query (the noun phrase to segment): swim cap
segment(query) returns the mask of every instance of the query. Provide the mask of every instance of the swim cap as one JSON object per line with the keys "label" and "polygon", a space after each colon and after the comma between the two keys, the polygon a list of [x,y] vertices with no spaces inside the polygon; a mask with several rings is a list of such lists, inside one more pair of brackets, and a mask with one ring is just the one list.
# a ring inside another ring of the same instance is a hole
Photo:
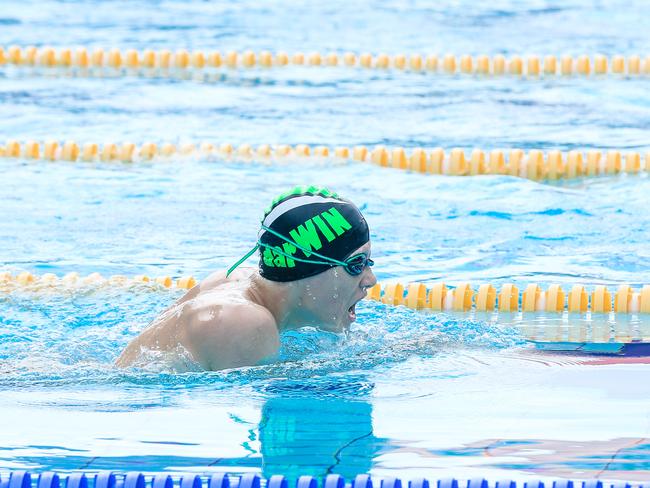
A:
{"label": "swim cap", "polygon": [[261,276],[271,281],[288,282],[316,275],[338,265],[354,251],[369,241],[369,230],[366,221],[357,207],[351,202],[324,188],[299,186],[277,197],[265,213],[258,239],[260,254],[259,268]]}

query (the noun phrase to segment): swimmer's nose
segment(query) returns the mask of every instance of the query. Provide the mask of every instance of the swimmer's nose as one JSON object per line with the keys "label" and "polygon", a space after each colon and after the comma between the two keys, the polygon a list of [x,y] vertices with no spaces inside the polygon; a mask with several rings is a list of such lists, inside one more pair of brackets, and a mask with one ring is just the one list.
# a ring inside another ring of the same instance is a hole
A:
{"label": "swimmer's nose", "polygon": [[370,288],[374,286],[377,282],[376,276],[370,267],[366,267],[364,271],[362,279],[360,283],[360,288]]}

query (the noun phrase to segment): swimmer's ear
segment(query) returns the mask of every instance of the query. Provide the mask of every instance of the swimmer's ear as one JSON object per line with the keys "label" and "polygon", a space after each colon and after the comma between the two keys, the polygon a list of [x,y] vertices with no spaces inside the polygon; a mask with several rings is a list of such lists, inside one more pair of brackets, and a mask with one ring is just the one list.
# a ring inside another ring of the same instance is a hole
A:
{"label": "swimmer's ear", "polygon": [[254,247],[245,255],[229,268],[226,274],[226,278],[228,278],[231,273],[247,259],[251,256],[258,250],[259,246],[259,244]]}

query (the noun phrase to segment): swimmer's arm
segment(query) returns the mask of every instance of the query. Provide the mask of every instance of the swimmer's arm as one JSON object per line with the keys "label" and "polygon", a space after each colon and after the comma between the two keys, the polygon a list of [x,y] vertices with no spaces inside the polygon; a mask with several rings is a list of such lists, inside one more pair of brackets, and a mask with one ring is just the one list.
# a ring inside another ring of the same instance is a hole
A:
{"label": "swimmer's arm", "polygon": [[234,305],[212,305],[196,314],[190,331],[194,359],[204,368],[210,370],[218,370],[263,364],[276,357],[279,351],[279,334],[273,317],[268,310],[257,305],[249,304],[238,304]]}

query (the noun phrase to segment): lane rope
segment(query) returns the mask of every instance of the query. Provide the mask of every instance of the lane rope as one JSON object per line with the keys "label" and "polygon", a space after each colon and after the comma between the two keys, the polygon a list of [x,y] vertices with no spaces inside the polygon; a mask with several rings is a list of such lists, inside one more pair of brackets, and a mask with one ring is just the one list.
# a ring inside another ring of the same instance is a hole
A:
{"label": "lane rope", "polygon": [[499,54],[492,56],[482,55],[428,54],[377,54],[348,52],[342,53],[332,52],[324,54],[315,52],[309,54],[262,51],[229,52],[178,49],[172,52],[171,50],[100,48],[41,47],[12,45],[7,47],[0,47],[0,63],[23,67],[34,66],[49,68],[64,68],[124,70],[124,74],[128,74],[128,70],[199,70],[225,68],[231,69],[250,68],[274,68],[290,66],[325,67],[340,67],[408,71],[412,72],[496,76],[508,75],[532,78],[543,76],[602,75],[637,76],[650,74],[650,55],[643,58],[638,55],[625,56],[621,55],[607,56],[601,54],[572,56],[568,55],[524,56],[515,55],[507,58]]}
{"label": "lane rope", "polygon": [[[485,488],[489,486],[496,488],[542,488],[546,486],[556,488],[573,488],[575,483],[566,479],[547,480],[533,479],[526,481],[508,479],[491,482],[486,478],[478,475],[470,480],[463,478],[417,478],[409,480],[392,477],[382,478],[362,473],[347,479],[337,474],[327,474],[323,479],[305,474],[300,476],[294,482],[289,475],[275,474],[265,479],[256,473],[247,473],[240,476],[235,476],[222,472],[202,476],[195,473],[183,473],[174,477],[164,472],[142,472],[132,471],[124,473],[110,471],[90,472],[88,471],[69,474],[50,472],[11,471],[3,481],[10,488],[28,488],[32,486],[39,488],[86,488],[92,486],[96,488],[181,488],[185,487],[200,488],[291,488],[343,488],[347,485],[351,488],[371,488],[379,486],[383,488],[431,488]],[[585,480],[580,486],[584,488],[605,488],[643,486],[636,483],[604,484],[598,480]]]}
{"label": "lane rope", "polygon": [[556,344],[550,349],[567,351],[618,354],[626,351],[616,344],[626,344],[630,347],[646,348],[644,354],[650,353],[647,347],[650,339],[650,285],[643,285],[640,290],[625,284],[619,285],[616,292],[612,292],[604,285],[588,286],[577,284],[565,292],[560,284],[551,284],[545,289],[534,283],[526,285],[521,292],[517,286],[511,283],[501,284],[500,289],[490,284],[482,284],[475,290],[466,281],[451,288],[443,283],[435,283],[428,287],[421,283],[396,283],[378,284],[370,290],[368,298],[392,306],[402,305],[414,310],[464,314],[479,320],[490,320],[505,326],[513,326],[528,340],[540,344]]}
{"label": "lane rope", "polygon": [[190,289],[198,283],[193,276],[184,276],[175,279],[167,275],[156,277],[150,277],[146,275],[138,275],[130,278],[123,275],[116,275],[105,277],[95,272],[83,277],[76,272],[72,272],[60,277],[52,273],[46,273],[42,275],[36,275],[25,271],[15,275],[9,272],[0,272],[0,292],[7,293],[21,289],[27,291],[36,291],[66,289],[73,290],[79,288],[95,288],[106,287],[113,288],[122,287],[126,288],[136,286],[149,288],[153,290],[160,289]]}
{"label": "lane rope", "polygon": [[312,146],[304,144],[291,145],[243,144],[236,147],[229,143],[215,144],[208,142],[197,144],[181,144],[145,142],[139,146],[131,142],[98,144],[94,143],[79,144],[73,141],[60,142],[53,139],[45,142],[8,140],[4,145],[0,145],[0,157],[55,161],[86,162],[121,162],[128,163],[185,157],[213,159],[251,161],[278,161],[308,158],[325,161],[335,160],[360,162],[421,173],[455,176],[494,175],[508,175],[534,180],[555,180],[608,175],[649,173],[650,169],[650,150],[644,154],[635,151],[623,152],[615,150],[604,151],[594,150],[565,152],[557,150],[543,151],[534,148],[526,152],[520,149],[486,151],[474,148],[468,156],[462,148],[456,148],[446,151],[441,148],[419,148],[386,147],[381,145],[369,148],[365,146],[346,147]]}
{"label": "lane rope", "polygon": [[[487,312],[534,313],[538,312],[569,313],[621,313],[650,314],[650,285],[644,285],[638,290],[627,284],[620,284],[614,293],[604,285],[574,285],[567,292],[558,284],[553,284],[544,289],[534,282],[521,289],[511,283],[502,284],[499,290],[493,284],[483,284],[474,290],[467,281],[450,287],[442,281],[428,287],[422,283],[407,283],[392,282],[378,284],[368,291],[368,299],[395,306],[400,305],[419,310],[467,312]],[[199,283],[193,276],[186,276],[175,279],[169,276],[150,277],[146,275],[138,275],[130,278],[123,275],[105,277],[98,273],[92,273],[84,277],[73,271],[61,277],[51,273],[36,275],[26,271],[15,275],[9,272],[0,272],[0,290],[9,291],[20,289],[33,290],[82,287],[87,286],[126,287],[137,285],[145,285],[160,289],[190,289]]]}
{"label": "lane rope", "polygon": [[586,313],[650,314],[650,285],[644,285],[638,290],[626,284],[620,284],[615,292],[610,291],[605,285],[588,285],[576,284],[566,291],[558,284],[551,284],[545,289],[534,283],[528,284],[520,290],[517,286],[511,283],[502,284],[499,289],[491,284],[483,284],[474,290],[468,282],[459,283],[453,288],[442,282],[436,283],[428,287],[422,283],[413,283],[405,284],[397,283],[378,284],[369,291],[368,298],[390,305],[401,305],[418,310],[466,312],[478,312],[537,313],[542,312],[588,314]]}

